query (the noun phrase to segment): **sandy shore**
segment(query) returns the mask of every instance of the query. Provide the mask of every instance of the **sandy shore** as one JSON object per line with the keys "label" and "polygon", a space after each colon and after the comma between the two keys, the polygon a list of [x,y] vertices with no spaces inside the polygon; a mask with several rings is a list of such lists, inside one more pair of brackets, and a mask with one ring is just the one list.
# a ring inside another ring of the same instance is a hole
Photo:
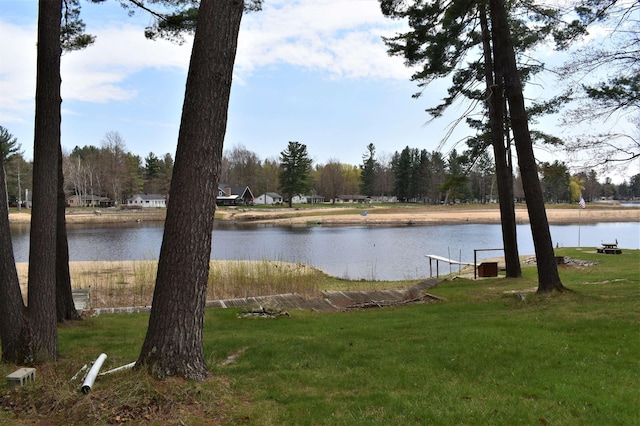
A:
{"label": "sandy shore", "polygon": [[[249,210],[226,213],[225,220],[242,222],[247,221],[254,223],[268,223],[282,225],[326,225],[330,226],[351,225],[426,225],[468,223],[491,224],[500,223],[500,213],[497,207],[493,208],[463,207],[455,206],[451,207],[426,207],[388,208],[380,207],[362,208],[358,211],[336,214],[331,208],[298,210],[292,209],[277,212]],[[640,208],[612,207],[595,207],[590,209],[564,208],[552,208],[546,210],[549,224],[591,223],[606,222],[640,222]],[[520,207],[515,210],[517,223],[528,223],[528,214],[525,207]]]}
{"label": "sandy shore", "polygon": [[[216,220],[234,222],[247,222],[260,224],[289,225],[325,225],[329,226],[352,225],[379,225],[383,226],[410,225],[423,225],[469,223],[491,224],[500,223],[500,215],[497,204],[487,207],[476,205],[467,206],[418,206],[382,207],[376,206],[358,207],[287,209],[220,208],[216,213]],[[568,208],[554,207],[546,209],[549,224],[556,224],[614,222],[640,222],[640,207],[625,207],[602,205],[590,205],[585,209],[579,209],[574,206]],[[83,223],[126,223],[150,221],[162,221],[165,217],[165,210],[160,211],[120,211],[96,213],[92,212],[73,213],[66,216],[67,224]],[[29,212],[9,213],[10,224],[29,224],[31,217]],[[518,223],[528,223],[528,214],[524,206],[517,206],[516,211],[516,219]]]}

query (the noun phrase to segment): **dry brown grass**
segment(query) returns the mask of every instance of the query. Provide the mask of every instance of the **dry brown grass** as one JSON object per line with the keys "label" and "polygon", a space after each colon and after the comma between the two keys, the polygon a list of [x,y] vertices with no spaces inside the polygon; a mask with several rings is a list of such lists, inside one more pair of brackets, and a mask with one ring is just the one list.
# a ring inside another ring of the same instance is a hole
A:
{"label": "dry brown grass", "polygon": [[[307,297],[317,296],[321,283],[326,279],[326,275],[317,269],[301,264],[278,261],[249,261],[233,260],[231,261],[212,261],[211,265],[207,295],[207,300],[214,300],[287,293],[297,293]],[[151,306],[158,262],[150,260],[140,261],[98,261],[70,262],[72,289],[91,289],[91,308],[139,306]],[[28,263],[17,263],[17,268],[22,291],[26,301],[28,278]]]}

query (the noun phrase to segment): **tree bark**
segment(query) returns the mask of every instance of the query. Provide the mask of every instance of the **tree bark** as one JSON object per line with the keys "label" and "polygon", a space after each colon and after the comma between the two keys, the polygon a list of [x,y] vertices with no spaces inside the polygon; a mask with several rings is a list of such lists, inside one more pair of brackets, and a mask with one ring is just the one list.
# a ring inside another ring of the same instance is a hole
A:
{"label": "tree bark", "polygon": [[82,320],[81,316],[77,312],[73,299],[69,266],[69,254],[65,215],[66,205],[66,198],[64,190],[64,181],[62,163],[63,163],[61,146],[59,144],[58,151],[58,177],[56,237],[56,307],[57,321],[61,322],[69,320]]}
{"label": "tree bark", "polygon": [[31,357],[29,343],[29,326],[16,269],[11,238],[6,198],[6,185],[3,161],[0,157],[0,199],[4,200],[0,204],[0,342],[2,346],[2,361],[7,363],[22,364],[26,363]]}
{"label": "tree bark", "polygon": [[62,0],[39,0],[36,91],[34,146],[32,215],[30,233],[28,313],[31,324],[34,362],[38,362],[57,359],[56,300],[56,224],[58,168],[58,152],[60,144],[60,107],[61,103],[60,88],[61,82],[59,70],[61,53],[60,38]]}
{"label": "tree bark", "polygon": [[493,65],[491,49],[491,35],[488,25],[485,6],[480,4],[480,19],[483,37],[483,41],[486,85],[489,98],[487,102],[491,132],[491,137],[494,153],[501,220],[502,235],[507,277],[519,278],[522,276],[517,242],[516,221],[513,188],[513,175],[511,165],[507,157],[507,149],[505,143],[504,121],[505,119],[503,87],[499,64]]}
{"label": "tree bark", "polygon": [[203,337],[205,298],[209,271],[213,223],[231,85],[240,24],[244,7],[243,0],[202,0],[200,7],[188,76],[172,182],[171,198],[168,207],[148,330],[137,364],[144,367],[155,377],[176,376],[198,380],[204,380],[208,375],[203,353]]}
{"label": "tree bark", "polygon": [[550,292],[554,290],[565,291],[559,276],[541,188],[530,134],[521,81],[518,73],[514,48],[508,23],[507,13],[504,0],[490,0],[492,28],[495,35],[494,52],[503,70],[505,93],[508,102],[513,132],[529,217],[537,262],[538,276],[538,292]]}

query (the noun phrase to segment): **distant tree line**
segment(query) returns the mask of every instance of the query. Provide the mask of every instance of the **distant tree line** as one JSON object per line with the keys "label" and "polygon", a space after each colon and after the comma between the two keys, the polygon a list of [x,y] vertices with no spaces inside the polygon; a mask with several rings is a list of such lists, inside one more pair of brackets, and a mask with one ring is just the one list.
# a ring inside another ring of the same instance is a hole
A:
{"label": "distant tree line", "polygon": [[[306,179],[307,184],[299,193],[323,195],[327,201],[335,201],[340,195],[362,195],[378,200],[430,204],[465,202],[485,203],[497,200],[495,168],[491,155],[485,152],[472,161],[468,153],[460,154],[454,149],[446,156],[439,152],[407,147],[392,154],[377,155],[374,144],[368,144],[361,165],[344,164],[333,157],[325,164],[312,165],[310,161]],[[127,150],[124,140],[117,132],[107,132],[99,147],[93,145],[77,146],[69,153],[62,154],[66,195],[94,195],[107,197],[119,204],[126,203],[127,198],[139,193],[153,193],[168,195],[174,161],[170,153],[159,156],[152,152],[143,158]],[[620,184],[613,184],[609,177],[601,178],[595,170],[571,174],[567,165],[556,160],[552,163],[542,162],[539,170],[546,203],[569,203],[577,201],[581,195],[588,203],[603,198],[620,200],[640,198],[640,173]],[[282,171],[288,157],[262,159],[242,145],[237,145],[223,153],[220,182],[236,186],[249,186],[255,196],[268,192],[276,192],[290,200],[289,194],[297,194],[282,186]],[[30,191],[32,179],[32,163],[25,160],[15,141],[10,152],[8,142],[4,140],[8,199],[11,206],[25,200],[25,190]],[[514,176],[514,197],[522,201],[524,197],[520,175]]]}

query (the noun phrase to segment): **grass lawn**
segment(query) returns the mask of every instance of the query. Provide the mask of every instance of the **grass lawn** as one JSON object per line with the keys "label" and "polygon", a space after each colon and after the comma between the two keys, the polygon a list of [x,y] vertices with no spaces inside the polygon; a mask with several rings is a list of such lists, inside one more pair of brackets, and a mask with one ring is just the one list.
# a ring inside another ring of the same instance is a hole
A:
{"label": "grass lawn", "polygon": [[[210,309],[206,312],[205,353],[213,378],[200,384],[171,378],[161,383],[133,370],[99,377],[89,395],[79,393],[80,382],[69,380],[80,368],[103,352],[108,356],[102,371],[136,361],[144,337],[148,315],[106,315],[59,327],[60,362],[38,366],[36,382],[13,391],[0,382],[0,424],[253,424],[257,425],[304,424],[352,425],[389,424],[594,425],[639,424],[640,412],[640,251],[627,250],[621,255],[601,255],[586,249],[557,249],[557,254],[598,263],[592,266],[560,267],[561,278],[571,292],[542,295],[524,292],[537,286],[535,266],[523,265],[524,279],[450,280],[429,291],[446,302],[325,314],[297,311],[277,319],[240,319],[237,310]],[[18,366],[0,364],[0,374],[7,375]]]}

